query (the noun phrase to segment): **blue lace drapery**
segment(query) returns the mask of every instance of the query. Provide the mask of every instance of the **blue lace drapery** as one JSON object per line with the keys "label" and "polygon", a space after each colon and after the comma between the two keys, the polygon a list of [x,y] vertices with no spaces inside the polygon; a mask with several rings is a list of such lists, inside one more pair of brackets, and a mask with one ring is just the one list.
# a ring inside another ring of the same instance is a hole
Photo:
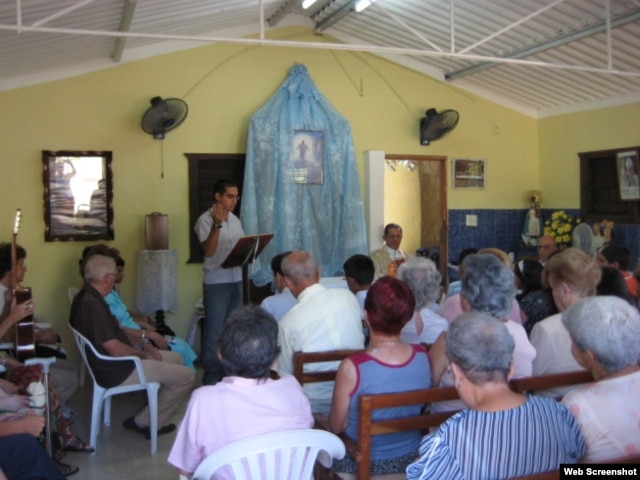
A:
{"label": "blue lace drapery", "polygon": [[[275,254],[290,250],[305,250],[311,253],[321,267],[323,276],[342,275],[343,262],[354,253],[367,253],[364,214],[350,125],[328,102],[313,83],[304,65],[296,64],[291,69],[288,77],[275,95],[251,119],[249,128],[241,212],[240,217],[246,234],[275,233],[274,237],[251,268],[250,278],[259,286],[267,284],[272,278],[270,260]],[[320,152],[321,174],[308,175],[308,183],[300,183],[299,164],[301,157],[311,159],[314,152]],[[300,139],[306,136],[306,131],[309,139],[321,145],[314,150],[314,145],[300,149]]]}

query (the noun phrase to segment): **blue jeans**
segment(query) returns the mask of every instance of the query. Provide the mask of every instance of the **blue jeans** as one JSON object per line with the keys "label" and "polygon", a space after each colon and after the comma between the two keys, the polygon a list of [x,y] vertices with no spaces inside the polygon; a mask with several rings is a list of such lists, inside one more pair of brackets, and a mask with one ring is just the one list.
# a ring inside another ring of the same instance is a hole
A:
{"label": "blue jeans", "polygon": [[8,479],[17,480],[37,479],[66,480],[54,462],[47,454],[45,450],[38,442],[35,437],[28,434],[15,434],[0,438],[0,467]]}
{"label": "blue jeans", "polygon": [[214,384],[224,377],[224,370],[217,354],[218,352],[217,343],[225,320],[234,309],[242,305],[242,282],[234,283],[212,284],[203,284],[203,301],[205,314],[202,326],[201,349],[201,360],[204,366],[203,385],[209,385]]}

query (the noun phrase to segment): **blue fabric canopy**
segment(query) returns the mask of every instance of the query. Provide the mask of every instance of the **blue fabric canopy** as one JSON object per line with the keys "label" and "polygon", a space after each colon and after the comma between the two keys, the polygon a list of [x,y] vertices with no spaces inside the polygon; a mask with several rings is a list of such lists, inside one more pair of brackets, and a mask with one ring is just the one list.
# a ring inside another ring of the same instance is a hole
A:
{"label": "blue fabric canopy", "polygon": [[272,280],[270,261],[275,254],[290,250],[305,250],[311,253],[321,267],[323,276],[343,275],[342,265],[347,258],[356,253],[367,253],[367,247],[364,214],[350,125],[328,102],[313,83],[304,65],[296,64],[291,69],[287,79],[274,96],[251,119],[249,128],[241,212],[240,217],[246,234],[275,233],[274,238],[251,268],[250,277],[258,287]]}

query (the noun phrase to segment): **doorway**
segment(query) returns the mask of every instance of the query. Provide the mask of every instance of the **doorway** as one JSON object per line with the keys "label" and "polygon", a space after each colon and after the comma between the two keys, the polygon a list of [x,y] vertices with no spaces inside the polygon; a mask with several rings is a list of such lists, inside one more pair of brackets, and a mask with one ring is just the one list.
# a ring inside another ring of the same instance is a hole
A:
{"label": "doorway", "polygon": [[447,156],[433,156],[390,154],[380,151],[367,152],[368,180],[368,206],[367,214],[370,252],[383,245],[382,236],[384,225],[391,222],[400,224],[403,228],[403,237],[402,248],[413,255],[419,249],[425,247],[432,253],[436,250],[439,269],[445,281],[448,281],[448,231],[446,167]]}

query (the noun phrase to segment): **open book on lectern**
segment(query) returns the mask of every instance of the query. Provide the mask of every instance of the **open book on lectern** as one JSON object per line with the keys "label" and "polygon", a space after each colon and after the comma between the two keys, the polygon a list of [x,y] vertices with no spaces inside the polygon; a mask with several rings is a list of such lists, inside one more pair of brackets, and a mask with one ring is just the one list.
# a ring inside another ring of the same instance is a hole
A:
{"label": "open book on lectern", "polygon": [[274,236],[274,234],[258,234],[242,237],[238,240],[234,247],[227,257],[221,265],[224,268],[230,268],[240,266],[244,266],[253,262],[258,256],[264,248]]}

